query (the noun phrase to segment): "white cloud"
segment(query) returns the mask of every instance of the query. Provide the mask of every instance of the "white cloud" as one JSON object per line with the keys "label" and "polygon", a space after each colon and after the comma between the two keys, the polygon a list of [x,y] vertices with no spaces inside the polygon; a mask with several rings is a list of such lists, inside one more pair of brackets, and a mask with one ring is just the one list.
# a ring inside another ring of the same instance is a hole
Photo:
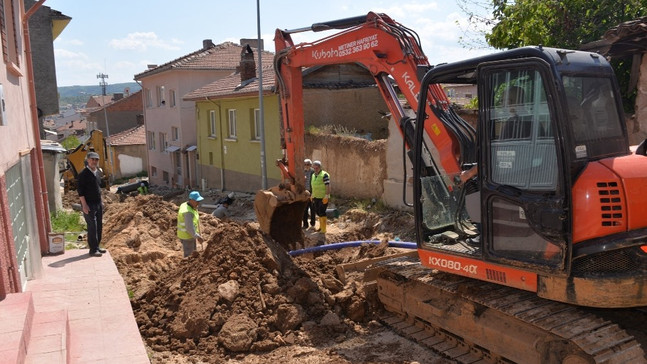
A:
{"label": "white cloud", "polygon": [[90,58],[84,53],[82,52],[77,52],[71,51],[64,49],[57,48],[56,50],[55,48],[55,55],[56,59],[63,59],[61,60],[70,59],[79,59],[86,60]]}
{"label": "white cloud", "polygon": [[179,50],[178,40],[174,39],[169,42],[159,39],[154,32],[136,32],[134,33],[130,33],[124,38],[110,40],[109,44],[112,48],[120,50],[134,50],[145,51],[154,48],[169,50]]}
{"label": "white cloud", "polygon": [[64,45],[79,46],[83,46],[84,42],[78,39],[68,39],[60,36],[54,40],[54,43],[59,46],[61,45],[66,46]]}

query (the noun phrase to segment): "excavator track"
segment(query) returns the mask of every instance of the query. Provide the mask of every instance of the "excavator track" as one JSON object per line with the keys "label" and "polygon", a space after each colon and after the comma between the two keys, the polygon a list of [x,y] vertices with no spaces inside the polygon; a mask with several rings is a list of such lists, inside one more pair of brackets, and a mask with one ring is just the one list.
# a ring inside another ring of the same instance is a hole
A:
{"label": "excavator track", "polygon": [[644,352],[637,340],[616,324],[574,306],[537,297],[534,293],[431,270],[422,266],[416,258],[399,258],[375,264],[378,298],[388,312],[382,321],[402,335],[417,341],[449,359],[462,363],[559,363],[570,364],[593,363],[647,363]]}

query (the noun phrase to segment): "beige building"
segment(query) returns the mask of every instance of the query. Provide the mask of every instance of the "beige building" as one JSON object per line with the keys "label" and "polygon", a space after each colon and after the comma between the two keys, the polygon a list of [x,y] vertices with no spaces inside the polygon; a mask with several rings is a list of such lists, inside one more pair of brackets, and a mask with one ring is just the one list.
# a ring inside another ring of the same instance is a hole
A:
{"label": "beige building", "polygon": [[147,161],[145,129],[143,124],[110,136],[107,140],[108,147],[112,163],[113,180],[132,177],[143,174],[147,169],[148,161]]}

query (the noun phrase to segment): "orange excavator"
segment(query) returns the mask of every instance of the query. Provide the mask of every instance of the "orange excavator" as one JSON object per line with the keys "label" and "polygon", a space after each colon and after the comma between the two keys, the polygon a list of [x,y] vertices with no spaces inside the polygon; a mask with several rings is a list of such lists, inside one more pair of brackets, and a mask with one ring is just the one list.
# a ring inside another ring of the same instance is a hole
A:
{"label": "orange excavator", "polygon": [[[645,363],[645,354],[636,339],[603,313],[612,308],[631,308],[647,306],[647,192],[647,159],[644,145],[631,153],[617,82],[608,61],[595,53],[540,47],[525,47],[432,67],[423,52],[417,34],[384,14],[370,13],[365,16],[336,20],[293,30],[276,30],[274,63],[281,106],[286,154],[282,163],[285,181],[279,190],[292,192],[274,197],[276,206],[291,206],[303,188],[300,176],[304,157],[304,133],[302,69],[312,66],[360,62],[370,71],[404,139],[413,167],[413,195],[418,259],[398,258],[377,264],[377,298],[392,315],[387,321],[457,362],[552,363]],[[476,129],[455,114],[441,84],[476,84],[480,106]],[[294,44],[290,36],[295,32],[339,29],[337,33],[314,42]],[[301,205],[292,224],[282,228],[300,230]],[[406,101],[417,113],[409,118],[402,105]],[[260,219],[275,218],[271,210]]]}

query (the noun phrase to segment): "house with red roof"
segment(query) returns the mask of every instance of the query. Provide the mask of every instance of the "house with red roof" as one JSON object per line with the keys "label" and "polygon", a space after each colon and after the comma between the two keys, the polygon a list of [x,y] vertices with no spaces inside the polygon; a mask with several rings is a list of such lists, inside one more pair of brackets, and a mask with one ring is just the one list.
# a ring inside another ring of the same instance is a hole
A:
{"label": "house with red roof", "polygon": [[106,139],[110,156],[112,160],[112,171],[114,179],[118,179],[137,176],[146,171],[148,163],[146,149],[146,139],[145,128],[142,120],[141,124],[137,126],[112,135]]}
{"label": "house with red roof", "polygon": [[[210,83],[231,75],[239,65],[240,55],[243,46],[232,42],[227,42],[216,45],[210,40],[203,40],[203,48],[161,65],[151,65],[148,70],[135,75],[134,79],[141,83],[143,91],[144,119],[146,131],[146,142],[148,157],[148,174],[150,184],[179,187],[197,187],[200,179],[198,168],[196,109],[194,101],[182,99],[182,96]],[[257,40],[241,40],[241,43],[256,47]],[[273,57],[272,53],[262,52],[270,64]]]}

